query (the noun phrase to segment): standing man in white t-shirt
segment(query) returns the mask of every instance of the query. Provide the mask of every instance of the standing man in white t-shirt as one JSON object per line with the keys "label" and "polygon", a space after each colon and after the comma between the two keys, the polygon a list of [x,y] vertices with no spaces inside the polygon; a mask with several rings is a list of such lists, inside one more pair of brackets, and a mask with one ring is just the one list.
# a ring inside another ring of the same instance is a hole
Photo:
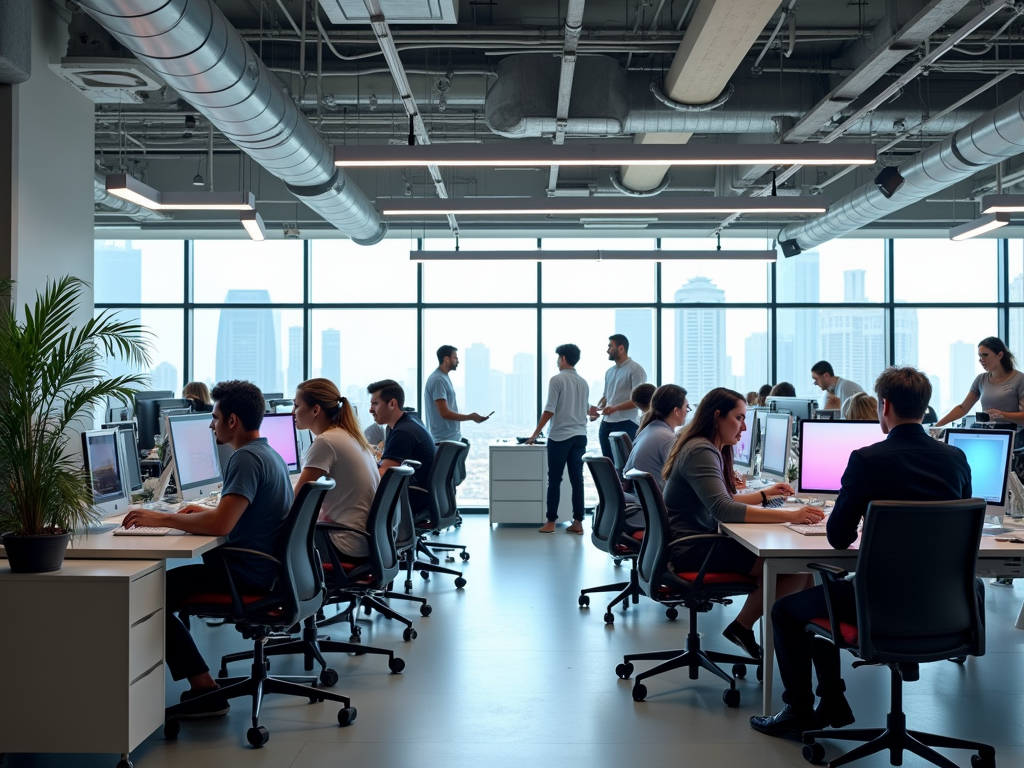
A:
{"label": "standing man in white t-shirt", "polygon": [[582,522],[584,515],[583,459],[586,448],[587,407],[589,400],[589,386],[574,368],[581,355],[578,345],[564,344],[556,348],[558,373],[550,379],[547,400],[539,422],[527,442],[532,444],[549,421],[551,425],[547,445],[548,481],[546,499],[547,522],[538,530],[543,533],[553,533],[557,522],[561,482],[567,465],[572,492],[573,523],[566,530],[571,533],[583,534]]}
{"label": "standing man in white t-shirt", "polygon": [[450,372],[457,369],[459,362],[456,346],[442,345],[436,352],[440,366],[429,375],[425,383],[424,414],[426,426],[436,442],[445,441],[460,441],[462,436],[460,422],[467,421],[482,423],[491,416],[482,416],[477,413],[462,414],[458,412],[456,394],[449,376]]}
{"label": "standing man in white t-shirt", "polygon": [[591,421],[597,420],[599,413],[603,418],[599,431],[599,439],[602,455],[612,458],[609,436],[612,432],[626,432],[632,441],[636,434],[639,420],[639,410],[631,398],[634,387],[646,382],[646,374],[642,366],[628,356],[629,340],[623,333],[610,336],[607,352],[609,360],[616,363],[606,372],[604,394],[596,406],[591,406],[588,412]]}
{"label": "standing man in white t-shirt", "polygon": [[836,376],[832,365],[827,361],[823,360],[816,363],[811,370],[813,382],[826,394],[825,409],[839,409],[841,418],[847,418],[849,401],[855,394],[864,392],[863,388],[855,382]]}

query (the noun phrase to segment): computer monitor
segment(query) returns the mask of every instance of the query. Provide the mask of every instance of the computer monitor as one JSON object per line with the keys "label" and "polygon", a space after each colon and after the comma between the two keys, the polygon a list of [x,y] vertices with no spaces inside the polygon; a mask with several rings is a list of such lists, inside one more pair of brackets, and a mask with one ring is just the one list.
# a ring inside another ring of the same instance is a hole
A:
{"label": "computer monitor", "polygon": [[295,425],[294,418],[291,413],[269,413],[264,415],[260,431],[261,436],[267,438],[269,444],[284,460],[290,472],[297,472],[299,468],[299,455],[297,431]]}
{"label": "computer monitor", "polygon": [[972,496],[986,500],[991,514],[1002,515],[1005,507],[1008,478],[1013,449],[1014,432],[1010,430],[982,429],[946,429],[945,434],[945,442],[962,450],[967,458],[971,471]]}
{"label": "computer monitor", "polygon": [[304,465],[304,460],[308,451],[312,444],[313,436],[309,430],[297,430],[300,468]]}
{"label": "computer monitor", "polygon": [[814,420],[828,421],[839,420],[841,417],[841,411],[838,409],[817,409],[814,414]]}
{"label": "computer monitor", "polygon": [[265,404],[265,412],[270,413],[276,412],[271,403],[271,401],[284,399],[284,392],[261,392],[264,398]]}
{"label": "computer monitor", "polygon": [[121,459],[126,485],[130,493],[141,491],[143,480],[141,470],[140,458],[135,430],[135,423],[131,421],[117,422],[102,425],[104,429],[116,430],[121,454]]}
{"label": "computer monitor", "polygon": [[118,430],[90,430],[82,433],[83,459],[93,496],[93,504],[103,517],[126,512],[130,502],[130,493],[126,486],[118,441]]}
{"label": "computer monitor", "polygon": [[171,409],[185,409],[189,407],[188,400],[177,398],[147,398],[136,401],[136,418],[138,425],[138,443],[140,448],[153,449],[155,435],[162,434],[162,412]]}
{"label": "computer monitor", "polygon": [[841,487],[841,479],[847,467],[851,453],[855,450],[880,442],[886,438],[878,421],[837,421],[804,420],[799,427],[800,463],[798,477],[798,492],[828,497],[837,495]]}
{"label": "computer monitor", "polygon": [[166,420],[167,430],[174,470],[175,483],[182,501],[188,501],[203,497],[221,489],[222,475],[215,437],[210,427],[211,419],[210,414],[167,415]]}
{"label": "computer monitor", "polygon": [[807,419],[813,419],[817,408],[817,401],[812,398],[806,398],[770,396],[766,401],[769,409],[773,412],[790,414],[793,418],[792,427],[796,429],[800,421]]}
{"label": "computer monitor", "polygon": [[757,445],[758,429],[757,414],[758,408],[748,407],[746,414],[746,430],[742,433],[739,441],[733,450],[733,461],[735,466],[748,470],[754,466],[757,452]]}
{"label": "computer monitor", "polygon": [[790,448],[793,417],[787,413],[767,413],[765,427],[761,442],[762,446],[762,475],[767,475],[779,481],[786,481]]}

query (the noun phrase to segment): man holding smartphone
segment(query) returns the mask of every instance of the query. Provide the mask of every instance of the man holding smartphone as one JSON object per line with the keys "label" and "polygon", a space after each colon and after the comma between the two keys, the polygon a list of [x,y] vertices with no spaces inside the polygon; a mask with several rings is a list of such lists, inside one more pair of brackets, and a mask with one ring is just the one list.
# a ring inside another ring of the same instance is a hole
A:
{"label": "man holding smartphone", "polygon": [[612,432],[625,432],[631,439],[635,438],[638,429],[639,413],[637,406],[632,399],[632,392],[634,388],[646,382],[646,373],[642,366],[628,356],[629,340],[622,334],[610,335],[607,352],[608,359],[615,364],[606,372],[604,393],[597,405],[589,407],[588,414],[591,421],[596,420],[600,414],[603,418],[599,431],[599,439],[602,455],[611,458],[611,452],[609,436]]}
{"label": "man holding smartphone", "polygon": [[458,441],[462,439],[460,422],[467,421],[482,423],[492,415],[482,416],[477,413],[462,414],[458,412],[455,391],[449,376],[450,371],[456,370],[459,364],[456,347],[449,345],[442,345],[436,352],[440,366],[428,376],[425,384],[424,415],[427,428],[436,442],[445,441]]}

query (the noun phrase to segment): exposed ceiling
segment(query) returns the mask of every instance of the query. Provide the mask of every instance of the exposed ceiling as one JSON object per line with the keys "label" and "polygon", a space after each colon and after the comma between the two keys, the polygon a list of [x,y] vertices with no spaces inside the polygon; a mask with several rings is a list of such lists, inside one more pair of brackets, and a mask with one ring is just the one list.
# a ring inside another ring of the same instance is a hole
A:
{"label": "exposed ceiling", "polygon": [[[823,194],[836,203],[870,182],[882,165],[908,166],[921,152],[1021,94],[1024,51],[1020,6],[995,0],[785,0],[781,4],[747,1],[768,19],[762,28],[728,6],[744,7],[743,0],[565,0],[561,2],[498,0],[220,0],[214,4],[262,63],[260,87],[284,95],[312,127],[303,145],[407,143],[412,113],[418,143],[732,142],[871,141],[880,149],[879,166],[849,171],[843,168],[779,169],[779,194]],[[180,80],[166,74],[169,58],[147,59],[156,36],[141,8],[155,5],[127,0],[84,0],[71,17],[69,49],[58,70],[97,102],[95,141],[99,172],[129,171],[159,189],[191,189],[194,175],[210,183],[210,153],[215,189],[251,189],[269,229],[296,228],[307,234],[331,229],[371,243],[379,232],[370,205],[388,197],[532,197],[636,194],[654,186],[667,195],[730,195],[769,194],[771,168],[674,168],[651,184],[619,168],[449,168],[352,171],[342,194],[313,173],[300,183],[244,139],[249,121],[225,122],[215,113],[213,97],[183,98]],[[959,172],[955,184],[937,184],[861,226],[939,231],[978,215],[974,199],[996,187],[996,162],[1001,159],[1004,192],[1024,181],[1024,166],[1011,139],[1006,150]],[[583,224],[644,235],[707,236],[719,231],[775,237],[781,227],[807,218],[692,216]],[[578,219],[539,217],[508,221],[471,218],[389,222],[393,233],[442,235],[456,226],[463,236],[502,233],[558,234],[581,226]],[[231,226],[227,219],[175,212],[171,218],[136,220],[106,205],[97,191],[97,227],[132,225],[164,231]],[[695,109],[710,100],[705,82],[728,83],[713,109]],[[210,2],[169,0],[153,18]],[[367,7],[379,15],[371,26]]]}

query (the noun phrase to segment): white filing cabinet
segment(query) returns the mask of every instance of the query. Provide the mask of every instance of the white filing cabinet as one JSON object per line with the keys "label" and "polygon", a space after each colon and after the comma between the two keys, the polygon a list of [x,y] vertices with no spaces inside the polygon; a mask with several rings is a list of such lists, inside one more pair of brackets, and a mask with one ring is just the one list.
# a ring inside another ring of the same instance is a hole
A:
{"label": "white filing cabinet", "polygon": [[[521,445],[512,440],[492,440],[489,445],[490,487],[489,521],[495,523],[543,524],[546,518],[547,462],[545,445]],[[559,519],[572,518],[571,489],[567,468],[563,476],[559,504]]]}
{"label": "white filing cabinet", "polygon": [[0,753],[128,753],[164,724],[164,641],[165,561],[66,560],[59,571],[37,574],[12,573],[0,559],[0,682]]}

